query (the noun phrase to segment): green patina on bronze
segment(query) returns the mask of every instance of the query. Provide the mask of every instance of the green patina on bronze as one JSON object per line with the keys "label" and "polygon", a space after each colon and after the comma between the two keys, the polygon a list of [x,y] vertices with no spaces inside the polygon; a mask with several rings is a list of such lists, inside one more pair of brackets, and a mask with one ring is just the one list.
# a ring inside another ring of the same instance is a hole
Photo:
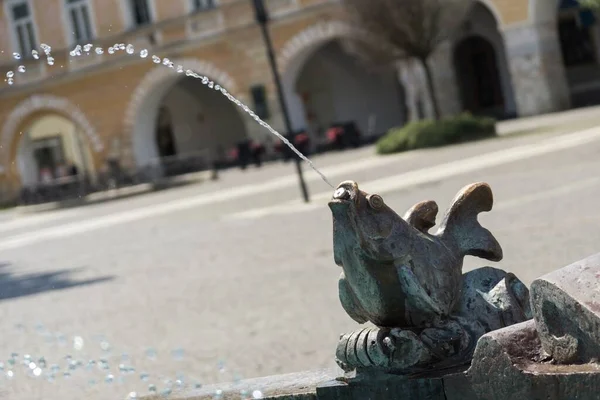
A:
{"label": "green patina on bronze", "polygon": [[435,234],[428,231],[435,225],[438,207],[434,201],[424,201],[411,208],[403,218],[386,205],[380,196],[360,191],[356,182],[346,181],[338,186],[329,205],[333,213],[334,260],[343,270],[339,282],[339,296],[343,307],[350,317],[361,324],[369,322],[375,325],[342,336],[336,352],[338,363],[345,370],[382,370],[395,373],[408,374],[451,367],[469,362],[478,338],[483,334],[530,318],[528,288],[513,275],[498,269],[488,267],[462,274],[463,258],[470,255],[496,261],[503,259],[501,246],[491,233],[480,225],[477,219],[478,214],[492,210],[493,198],[490,187],[483,182],[464,187],[456,196]]}

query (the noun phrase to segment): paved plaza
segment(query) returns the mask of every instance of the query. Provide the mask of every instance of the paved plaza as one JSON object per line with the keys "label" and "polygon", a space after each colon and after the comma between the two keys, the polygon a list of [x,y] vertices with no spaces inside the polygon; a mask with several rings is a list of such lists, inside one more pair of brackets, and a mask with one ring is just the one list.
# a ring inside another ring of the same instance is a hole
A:
{"label": "paved plaza", "polygon": [[[0,392],[8,399],[123,399],[132,391],[145,395],[154,384],[159,392],[170,386],[175,392],[178,378],[186,386],[332,366],[338,335],[357,326],[342,310],[337,297],[337,279],[341,269],[333,263],[331,217],[325,201],[332,191],[315,173],[303,167],[314,202],[310,205],[301,204],[293,165],[276,163],[259,170],[223,172],[220,180],[87,207],[27,215],[7,210],[0,218],[0,316],[4,333],[0,351],[4,372],[13,371],[13,378],[0,378]],[[495,195],[494,210],[479,220],[496,235],[504,249],[505,259],[497,265],[515,273],[528,284],[540,275],[600,251],[600,128],[571,131],[547,128],[545,133],[509,136],[481,142],[378,158],[371,148],[319,156],[313,160],[334,185],[345,179],[356,180],[363,190],[380,192],[387,204],[401,213],[420,200],[435,199],[443,211],[461,187],[476,180],[489,182]],[[32,362],[45,367],[38,370],[21,365],[24,355],[30,355]],[[486,264],[483,260],[469,258],[464,265],[468,269]],[[53,380],[48,379],[52,364],[59,365]],[[16,366],[9,365],[11,353],[18,353]]]}

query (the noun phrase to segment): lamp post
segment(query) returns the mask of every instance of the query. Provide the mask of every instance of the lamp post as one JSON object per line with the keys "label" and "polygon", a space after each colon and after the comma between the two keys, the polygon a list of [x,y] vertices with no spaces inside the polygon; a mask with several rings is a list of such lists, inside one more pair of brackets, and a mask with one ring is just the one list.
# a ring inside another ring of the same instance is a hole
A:
{"label": "lamp post", "polygon": [[[278,95],[281,110],[283,117],[286,131],[289,135],[292,131],[292,128],[286,101],[283,91],[280,77],[273,49],[271,38],[268,29],[269,16],[264,4],[264,0],[252,0],[254,8],[256,20],[260,26],[267,51],[267,54],[272,72]],[[304,201],[309,202],[310,200],[306,184],[303,177],[301,162],[299,158],[295,155],[294,156],[295,164]]]}

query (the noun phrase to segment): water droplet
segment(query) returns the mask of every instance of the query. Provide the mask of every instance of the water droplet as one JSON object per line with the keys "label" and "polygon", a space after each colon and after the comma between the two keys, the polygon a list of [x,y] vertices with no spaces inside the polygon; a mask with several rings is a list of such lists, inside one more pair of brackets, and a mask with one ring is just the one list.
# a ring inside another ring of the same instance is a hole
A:
{"label": "water droplet", "polygon": [[101,349],[106,352],[110,350],[110,344],[106,341],[102,341],[100,344]]}
{"label": "water droplet", "polygon": [[14,76],[14,72],[13,71],[9,71],[6,73],[6,77],[8,78],[12,78]]}
{"label": "water droplet", "polygon": [[37,60],[38,58],[39,60],[39,54],[37,50],[32,50],[32,54],[33,58]]}
{"label": "water droplet", "polygon": [[19,73],[25,73],[26,71],[26,67],[24,65],[20,65],[17,70],[18,70]]}
{"label": "water droplet", "polygon": [[48,45],[44,43],[43,42],[40,46],[41,49],[47,54],[49,54],[51,51],[51,46]]}
{"label": "water droplet", "polygon": [[132,54],[134,54],[135,50],[133,45],[132,44],[128,44],[126,47],[126,52],[131,55]]}
{"label": "water droplet", "polygon": [[159,64],[161,61],[159,57],[155,55],[152,56],[152,61],[157,64]]}
{"label": "water droplet", "polygon": [[202,83],[206,85],[207,83],[208,85],[209,81],[208,77],[204,76],[202,79]]}
{"label": "water droplet", "polygon": [[144,381],[148,381],[149,378],[149,374],[147,373],[141,373],[140,376],[140,380]]}
{"label": "water droplet", "polygon": [[162,396],[169,396],[172,392],[171,388],[166,388],[162,390],[161,393]]}
{"label": "water droplet", "polygon": [[85,44],[87,45],[83,46],[83,50],[88,53],[90,52],[93,46],[92,44]]}
{"label": "water droplet", "polygon": [[74,370],[76,369],[78,365],[78,361],[72,360],[71,360],[69,364],[69,368],[70,370]]}
{"label": "water droplet", "polygon": [[32,362],[28,363],[28,365],[29,369],[33,370],[37,368],[37,365],[33,362]]}
{"label": "water droplet", "polygon": [[213,398],[216,399],[221,399],[222,397],[223,391],[221,389],[217,389],[214,394]]}
{"label": "water droplet", "polygon": [[105,378],[105,382],[108,383],[113,383],[114,381],[114,375],[110,374],[108,374]]}
{"label": "water droplet", "polygon": [[82,337],[78,336],[75,336],[73,340],[73,346],[75,350],[80,350],[82,349],[84,345],[84,341]]}
{"label": "water droplet", "polygon": [[130,392],[128,398],[131,400],[137,400],[138,398],[137,393],[135,392]]}
{"label": "water droplet", "polygon": [[142,58],[146,58],[148,55],[148,50],[146,49],[144,49],[140,51],[140,57]]}
{"label": "water droplet", "polygon": [[54,363],[51,367],[51,371],[54,372],[58,372],[60,369],[59,365],[55,364]]}
{"label": "water droplet", "polygon": [[176,69],[177,73],[183,73],[184,71],[184,69],[182,65],[178,65]]}
{"label": "water droplet", "polygon": [[14,54],[13,52],[13,58],[18,60],[21,59],[21,55],[20,54],[15,52]]}
{"label": "water droplet", "polygon": [[8,85],[13,85],[14,83],[14,82],[13,78],[7,78],[7,81]]}
{"label": "water droplet", "polygon": [[[126,48],[125,44],[121,43],[118,46],[118,49],[121,50],[125,50]],[[116,47],[117,49],[117,46],[115,46]]]}
{"label": "water droplet", "polygon": [[220,85],[216,84],[214,89],[217,91],[221,91],[221,89]]}
{"label": "water droplet", "polygon": [[47,375],[47,379],[49,382],[53,382],[55,378],[55,374],[53,373],[48,373]]}
{"label": "water droplet", "polygon": [[210,81],[208,85],[209,88],[213,89],[214,87],[214,82],[212,81]]}
{"label": "water droplet", "polygon": [[34,376],[39,377],[41,375],[42,371],[42,369],[38,367],[33,370],[33,372]]}
{"label": "water droplet", "polygon": [[50,65],[54,65],[54,58],[52,57],[48,57],[47,59],[47,63]]}
{"label": "water droplet", "polygon": [[196,389],[200,389],[202,386],[202,384],[198,382],[197,381],[194,385],[195,390]]}
{"label": "water droplet", "polygon": [[108,49],[108,53],[110,54],[114,54],[115,53],[115,49],[113,47],[109,47]]}
{"label": "water droplet", "polygon": [[45,359],[44,357],[40,357],[38,360],[38,364],[41,368],[45,368],[47,364]]}
{"label": "water droplet", "polygon": [[71,373],[68,371],[64,371],[63,373],[63,377],[67,379],[71,377]]}
{"label": "water droplet", "polygon": [[105,52],[104,51],[101,47],[96,47],[95,52],[96,54],[101,55]]}
{"label": "water droplet", "polygon": [[149,384],[148,388],[149,392],[154,393],[157,391],[156,386],[153,384]]}
{"label": "water droplet", "polygon": [[255,399],[262,399],[263,397],[263,393],[259,390],[254,390],[252,394],[252,398]]}
{"label": "water droplet", "polygon": [[9,379],[12,379],[14,376],[14,372],[12,370],[8,370],[6,373],[6,377]]}
{"label": "water droplet", "polygon": [[164,58],[163,61],[163,65],[167,66],[170,62],[171,61],[167,58]]}
{"label": "water droplet", "polygon": [[194,76],[194,72],[192,70],[188,69],[187,71],[186,69],[186,76]]}

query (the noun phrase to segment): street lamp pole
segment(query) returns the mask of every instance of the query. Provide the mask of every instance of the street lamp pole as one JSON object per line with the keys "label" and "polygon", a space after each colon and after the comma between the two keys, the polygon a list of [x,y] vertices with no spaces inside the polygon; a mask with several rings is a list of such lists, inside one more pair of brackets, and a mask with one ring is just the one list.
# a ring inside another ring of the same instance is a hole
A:
{"label": "street lamp pole", "polygon": [[[267,51],[267,54],[272,72],[279,100],[280,107],[283,117],[286,131],[289,135],[292,131],[292,128],[286,101],[283,91],[280,77],[270,35],[268,28],[269,16],[264,4],[264,0],[252,0],[255,12],[256,20],[260,26]],[[306,203],[310,201],[307,187],[303,177],[303,173],[300,159],[295,154],[294,157],[296,169],[298,176],[303,199]]]}

